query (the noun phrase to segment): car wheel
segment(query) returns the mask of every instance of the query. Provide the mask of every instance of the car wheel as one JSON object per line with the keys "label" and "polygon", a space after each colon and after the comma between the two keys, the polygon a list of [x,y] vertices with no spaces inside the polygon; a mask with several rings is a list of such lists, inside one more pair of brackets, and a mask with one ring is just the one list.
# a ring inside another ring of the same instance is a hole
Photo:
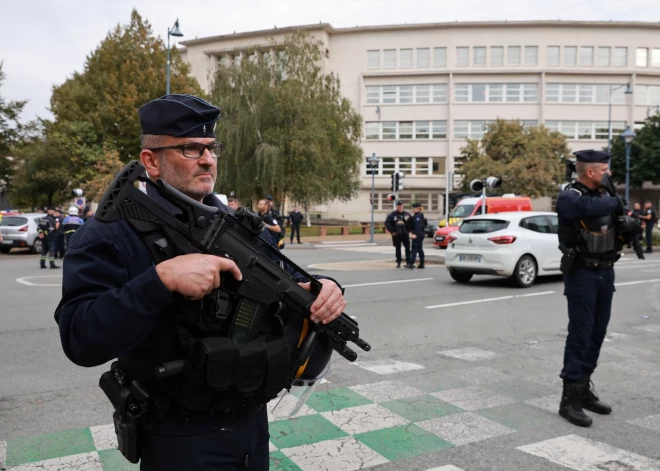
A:
{"label": "car wheel", "polygon": [[523,255],[518,261],[511,279],[514,285],[518,287],[525,288],[532,286],[537,278],[537,266],[533,257],[529,255]]}
{"label": "car wheel", "polygon": [[9,253],[11,249],[11,247],[0,247],[0,253],[5,254]]}
{"label": "car wheel", "polygon": [[456,281],[460,283],[466,283],[470,281],[474,274],[462,272],[458,272],[454,270],[450,270],[449,272],[451,277]]}
{"label": "car wheel", "polygon": [[40,254],[42,250],[42,240],[38,238],[36,238],[31,248],[31,252],[35,254]]}

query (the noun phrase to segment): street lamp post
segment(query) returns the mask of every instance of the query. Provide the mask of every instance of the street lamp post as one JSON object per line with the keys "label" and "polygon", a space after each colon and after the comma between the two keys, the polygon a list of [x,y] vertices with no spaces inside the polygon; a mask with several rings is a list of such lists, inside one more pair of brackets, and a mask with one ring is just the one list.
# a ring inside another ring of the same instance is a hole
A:
{"label": "street lamp post", "polygon": [[632,90],[629,82],[623,85],[617,86],[609,85],[609,89],[608,120],[608,153],[611,154],[612,130],[612,92],[621,88],[625,86],[626,87],[625,94],[629,95],[632,94]]}
{"label": "street lamp post", "polygon": [[367,161],[369,166],[371,170],[372,180],[371,205],[371,217],[370,238],[370,242],[374,244],[374,218],[375,180],[375,171],[378,165],[379,161],[374,152],[371,157]]}
{"label": "street lamp post", "polygon": [[170,36],[180,37],[184,36],[183,35],[179,28],[179,23],[178,18],[171,30],[168,26],[167,47],[167,62],[166,85],[166,94],[169,95],[170,93]]}
{"label": "street lamp post", "polygon": [[629,201],[629,193],[630,161],[630,155],[631,147],[632,143],[636,136],[636,133],[628,125],[622,134],[621,133],[621,137],[624,141],[625,147],[625,159],[626,164],[625,183],[625,198],[628,203]]}

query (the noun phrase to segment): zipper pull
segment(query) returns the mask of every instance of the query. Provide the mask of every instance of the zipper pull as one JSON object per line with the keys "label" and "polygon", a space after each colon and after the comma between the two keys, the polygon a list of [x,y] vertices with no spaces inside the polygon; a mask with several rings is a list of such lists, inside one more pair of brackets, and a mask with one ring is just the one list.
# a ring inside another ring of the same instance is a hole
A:
{"label": "zipper pull", "polygon": [[244,466],[247,467],[249,466],[248,461],[249,455],[246,454],[245,457],[244,462]]}

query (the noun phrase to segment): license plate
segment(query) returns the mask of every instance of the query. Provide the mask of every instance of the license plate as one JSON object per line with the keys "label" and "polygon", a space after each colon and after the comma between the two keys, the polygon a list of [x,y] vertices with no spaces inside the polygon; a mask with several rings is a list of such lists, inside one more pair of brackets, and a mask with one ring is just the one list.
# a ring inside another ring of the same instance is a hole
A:
{"label": "license plate", "polygon": [[480,263],[481,259],[481,257],[476,255],[459,255],[459,261],[474,262]]}
{"label": "license plate", "polygon": [[0,243],[2,243],[4,245],[12,245],[13,243],[13,241],[11,240],[4,240],[0,239]]}
{"label": "license plate", "polygon": [[439,237],[435,237],[436,242],[437,241],[440,242],[444,241],[445,237],[443,236],[437,236]]}

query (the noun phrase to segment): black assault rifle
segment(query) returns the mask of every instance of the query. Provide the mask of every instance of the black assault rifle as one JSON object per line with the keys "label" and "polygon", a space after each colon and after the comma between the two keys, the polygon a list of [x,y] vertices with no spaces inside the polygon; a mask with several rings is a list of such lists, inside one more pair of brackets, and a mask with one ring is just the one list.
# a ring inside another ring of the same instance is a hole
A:
{"label": "black assault rifle", "polygon": [[[202,204],[186,196],[160,179],[155,182],[146,177],[145,169],[138,161],[132,161],[116,176],[99,205],[95,218],[103,222],[126,220],[142,233],[156,230],[167,233],[167,238],[175,247],[167,246],[163,243],[162,250],[174,256],[181,254],[198,253],[212,254],[233,260],[241,271],[243,278],[241,282],[236,282],[231,274],[223,272],[221,289],[228,289],[234,294],[261,304],[280,302],[296,313],[310,319],[310,308],[321,290],[322,284],[283,255],[274,247],[259,236],[264,225],[258,217],[235,217],[216,208]],[[356,360],[358,354],[346,345],[349,340],[365,351],[369,351],[372,347],[359,337],[358,323],[343,312],[339,317],[327,324],[312,324],[317,332],[326,334],[334,350],[351,362]],[[269,253],[308,279],[311,284],[311,293],[303,289],[283,267],[268,257]],[[177,215],[137,187],[139,181],[144,183],[182,213]]]}
{"label": "black assault rifle", "polygon": [[609,174],[605,173],[601,180],[601,187],[612,197],[618,198],[621,207],[624,214],[618,217],[616,223],[617,233],[624,245],[629,248],[633,248],[636,254],[639,259],[645,259],[642,247],[638,237],[639,231],[641,224],[639,220],[632,217],[628,216],[628,202],[623,198],[616,194],[616,190]]}

